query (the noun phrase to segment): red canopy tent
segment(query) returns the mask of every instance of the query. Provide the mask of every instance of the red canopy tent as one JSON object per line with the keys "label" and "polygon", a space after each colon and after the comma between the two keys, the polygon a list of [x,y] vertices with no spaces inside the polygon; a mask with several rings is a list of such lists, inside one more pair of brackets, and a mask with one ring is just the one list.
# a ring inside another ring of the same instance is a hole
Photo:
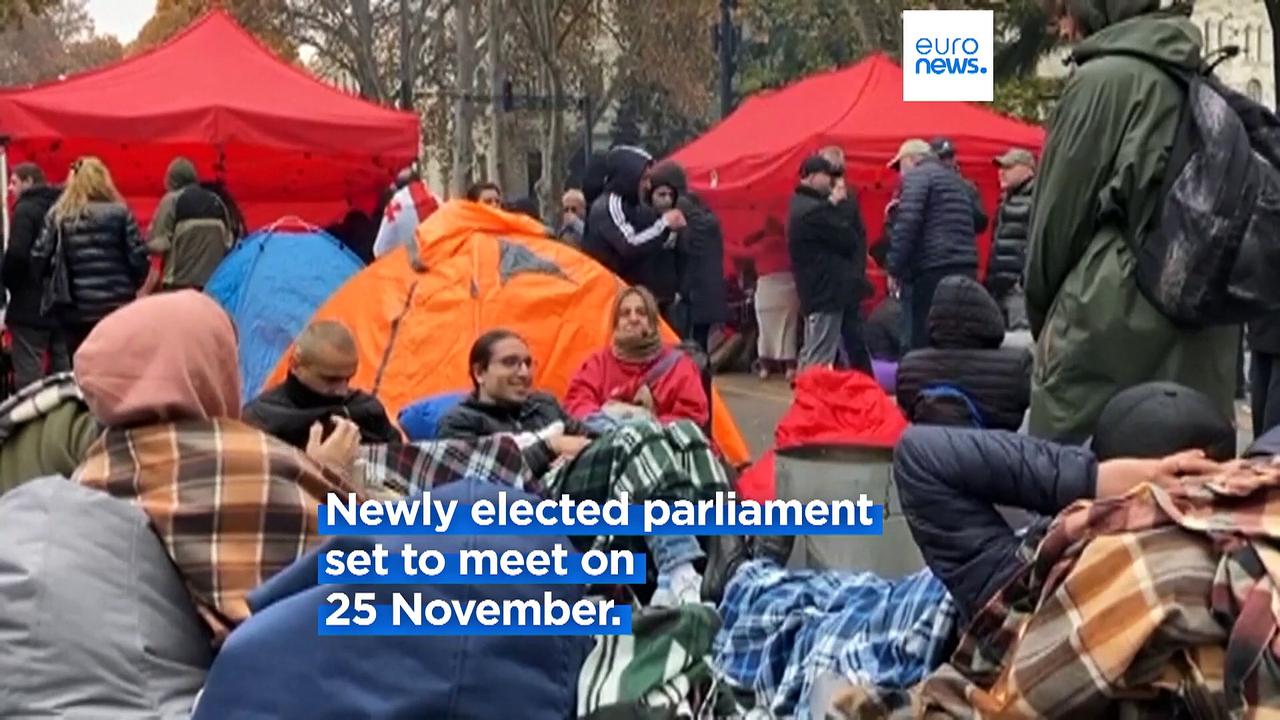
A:
{"label": "red canopy tent", "polygon": [[[691,187],[716,211],[724,227],[727,255],[742,255],[742,238],[761,228],[770,214],[785,223],[787,208],[803,158],[832,143],[845,149],[848,181],[857,193],[872,242],[881,237],[884,211],[897,182],[897,174],[885,166],[905,139],[917,137],[927,140],[943,134],[953,140],[962,174],[978,184],[988,211],[995,210],[1000,189],[992,158],[1015,145],[1039,152],[1043,144],[1044,130],[968,103],[907,103],[902,100],[902,69],[885,55],[876,53],[847,68],[814,75],[779,90],[752,95],[727,119],[671,156],[688,172]],[[980,253],[984,269],[988,242],[980,242]]]}
{"label": "red canopy tent", "polygon": [[174,156],[183,155],[195,161],[202,179],[222,178],[252,228],[264,225],[284,215],[295,215],[321,225],[340,218],[351,206],[371,211],[378,193],[419,153],[420,124],[415,114],[383,108],[343,92],[282,61],[220,9],[207,14],[163,45],[103,68],[29,88],[0,90],[0,136],[9,136],[8,162],[35,161],[55,180],[61,179],[76,156],[101,156],[141,222],[147,223],[161,194],[166,167]]}

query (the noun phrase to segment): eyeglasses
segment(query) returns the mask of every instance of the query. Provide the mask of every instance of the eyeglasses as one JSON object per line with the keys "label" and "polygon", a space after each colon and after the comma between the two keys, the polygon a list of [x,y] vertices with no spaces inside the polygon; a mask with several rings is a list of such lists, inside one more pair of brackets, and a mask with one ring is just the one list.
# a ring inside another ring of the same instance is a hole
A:
{"label": "eyeglasses", "polygon": [[495,361],[505,369],[513,370],[522,366],[531,370],[533,367],[534,362],[532,358],[528,356],[518,356],[513,355],[499,358]]}

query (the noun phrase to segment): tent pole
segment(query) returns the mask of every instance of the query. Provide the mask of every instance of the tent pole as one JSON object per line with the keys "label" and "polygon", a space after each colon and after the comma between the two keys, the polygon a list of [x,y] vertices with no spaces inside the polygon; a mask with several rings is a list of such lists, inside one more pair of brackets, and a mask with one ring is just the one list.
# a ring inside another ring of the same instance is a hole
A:
{"label": "tent pole", "polygon": [[9,242],[10,226],[8,201],[9,183],[9,176],[7,151],[9,140],[8,136],[0,135],[0,230],[3,248],[7,250]]}

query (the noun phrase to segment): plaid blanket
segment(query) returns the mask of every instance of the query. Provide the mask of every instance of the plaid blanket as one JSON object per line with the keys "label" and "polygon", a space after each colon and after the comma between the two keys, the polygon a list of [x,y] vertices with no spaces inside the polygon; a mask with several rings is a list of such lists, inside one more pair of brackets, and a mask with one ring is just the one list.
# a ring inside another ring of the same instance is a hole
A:
{"label": "plaid blanket", "polygon": [[521,489],[532,484],[532,478],[515,440],[508,436],[494,436],[473,441],[451,440],[362,446],[358,466],[357,477],[371,494],[388,493],[399,496],[406,496],[470,477],[475,477]]}
{"label": "plaid blanket", "polygon": [[809,717],[810,698],[816,679],[828,671],[865,686],[892,689],[911,688],[944,659],[956,633],[956,608],[942,583],[926,570],[897,581],[889,581],[870,573],[861,573],[781,569],[769,560],[752,560],[738,569],[728,586],[720,609],[725,624],[715,640],[714,665],[716,672],[732,686],[754,691],[757,705],[767,707],[776,717]]}
{"label": "plaid blanket", "polygon": [[64,372],[48,376],[19,390],[0,404],[0,444],[4,443],[23,425],[45,415],[68,401],[83,401],[83,395],[71,372]]}
{"label": "plaid blanket", "polygon": [[630,636],[604,636],[596,638],[596,644],[579,673],[578,702],[578,717],[589,720],[693,717],[688,699],[693,690],[707,683],[711,676],[708,663],[712,640],[721,623],[713,608],[702,605],[685,605],[674,609],[636,608]]}
{"label": "plaid blanket", "polygon": [[299,451],[235,420],[181,422],[129,430],[109,429],[94,446],[73,480],[139,504],[146,512],[218,642],[250,613],[246,595],[275,573],[297,560],[317,538],[318,510],[329,492],[355,492],[354,487],[319,467]]}
{"label": "plaid blanket", "polygon": [[[1035,718],[1118,713],[1130,718],[1275,716],[1280,710],[1280,546],[1280,466],[1241,465],[1215,477],[1187,483],[1177,493],[1145,484],[1121,499],[1077,503],[1060,514],[1041,541],[1032,562],[974,618],[951,661],[921,686],[913,716],[970,718]],[[850,708],[850,717],[872,717],[867,703]]]}
{"label": "plaid blanket", "polygon": [[[726,473],[703,431],[694,422],[682,420],[665,425],[654,422],[636,422],[616,429],[596,439],[573,462],[556,464],[541,479],[539,491],[545,497],[571,496],[577,499],[607,500],[617,498],[625,491],[633,503],[653,499],[667,500],[711,498],[717,492],[731,490]],[[614,538],[603,536],[596,539],[594,548],[601,549],[612,544]]]}

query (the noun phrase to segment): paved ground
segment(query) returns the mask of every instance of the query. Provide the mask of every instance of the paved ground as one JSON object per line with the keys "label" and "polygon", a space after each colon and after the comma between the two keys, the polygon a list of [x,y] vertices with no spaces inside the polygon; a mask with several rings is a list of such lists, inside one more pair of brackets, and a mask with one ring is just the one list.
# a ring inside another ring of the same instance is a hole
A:
{"label": "paved ground", "polygon": [[[777,424],[790,406],[792,394],[788,384],[781,378],[762,381],[752,375],[742,374],[716,376],[716,385],[743,434],[754,459],[772,447],[774,430]],[[1238,450],[1242,452],[1252,440],[1251,417],[1247,404],[1239,401],[1236,405],[1236,419],[1238,431]]]}

